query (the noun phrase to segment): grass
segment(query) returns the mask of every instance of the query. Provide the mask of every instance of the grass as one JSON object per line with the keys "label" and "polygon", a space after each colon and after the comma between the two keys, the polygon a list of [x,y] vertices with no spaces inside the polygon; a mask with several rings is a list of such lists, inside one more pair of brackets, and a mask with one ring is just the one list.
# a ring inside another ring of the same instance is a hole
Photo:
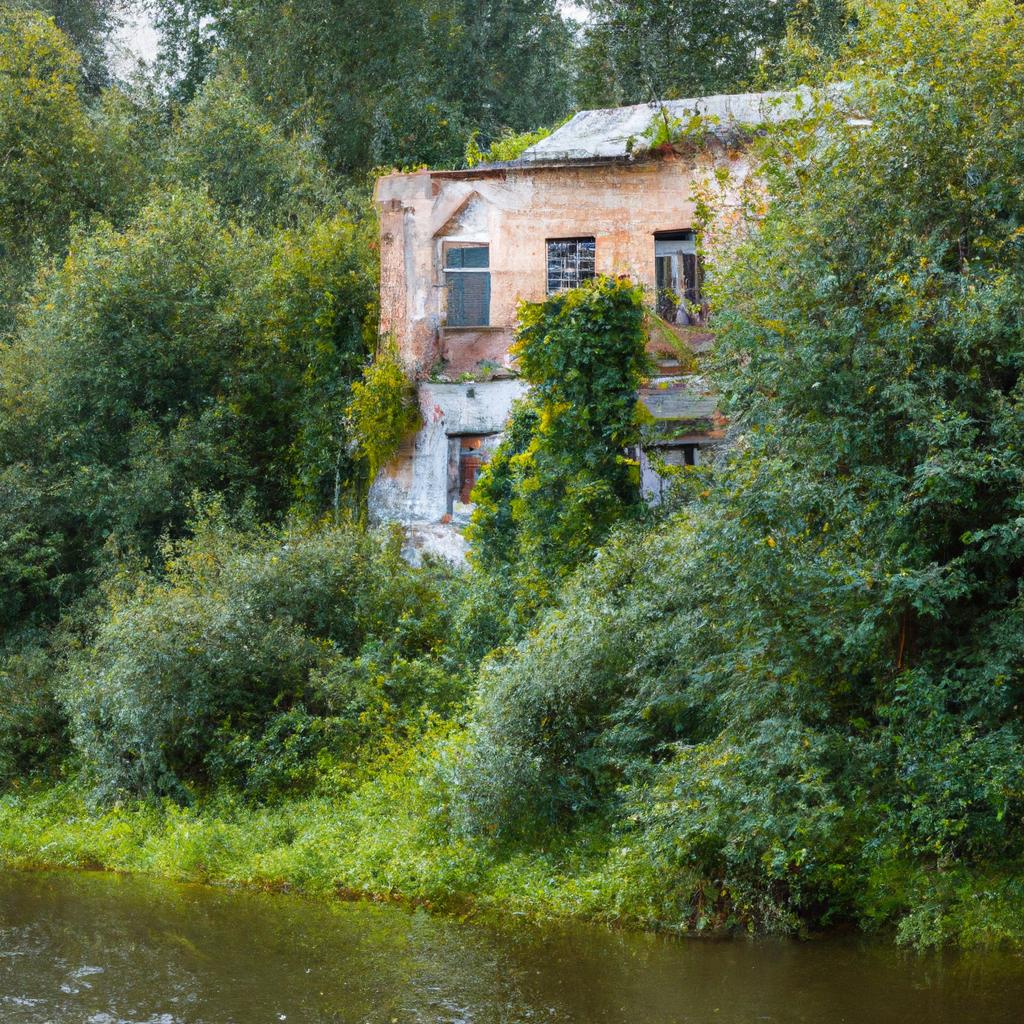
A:
{"label": "grass", "polygon": [[678,927],[681,911],[671,894],[691,890],[686,879],[666,880],[637,846],[615,841],[609,823],[595,820],[526,847],[501,846],[458,833],[438,812],[436,763],[443,745],[435,742],[391,752],[358,782],[332,786],[328,778],[317,793],[257,807],[225,791],[184,807],[171,803],[125,803],[106,808],[92,806],[79,782],[38,783],[9,790],[0,800],[0,867],[19,869],[95,869],[147,874],[164,878],[296,892],[315,897],[369,898],[407,902],[460,914],[513,913],[534,919],[583,918],[639,928]]}

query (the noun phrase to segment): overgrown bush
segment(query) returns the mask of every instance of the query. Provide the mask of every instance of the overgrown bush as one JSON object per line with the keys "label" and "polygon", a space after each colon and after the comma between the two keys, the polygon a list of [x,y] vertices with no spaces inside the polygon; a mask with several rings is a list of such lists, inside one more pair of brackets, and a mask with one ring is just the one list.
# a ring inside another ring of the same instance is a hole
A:
{"label": "overgrown bush", "polygon": [[637,391],[647,366],[642,290],[623,279],[599,278],[575,289],[555,294],[540,304],[522,304],[513,351],[524,379],[533,386],[528,405],[521,405],[506,438],[480,476],[473,495],[477,506],[467,535],[479,553],[474,557],[481,567],[504,562],[504,572],[516,575],[523,602],[544,605],[550,598],[553,586],[592,552],[615,524],[640,508],[639,469],[626,452],[639,441],[640,419],[637,408]]}
{"label": "overgrown bush", "polygon": [[428,577],[409,568],[400,557],[398,541],[345,527],[239,534],[216,517],[198,526],[196,536],[172,549],[164,578],[144,580],[122,595],[115,591],[91,648],[73,662],[60,687],[71,720],[73,740],[101,795],[186,795],[190,788],[229,783],[259,795],[309,781],[319,750],[349,757],[378,730],[412,728],[423,710],[448,710],[461,696],[461,681],[444,670],[436,657],[446,638],[446,611]]}
{"label": "overgrown bush", "polygon": [[357,454],[365,463],[368,483],[372,483],[378,473],[396,454],[402,442],[418,429],[421,421],[414,388],[392,344],[383,344],[371,363],[363,369],[362,378],[353,383],[346,415]]}
{"label": "overgrown bush", "polygon": [[221,212],[202,193],[176,191],[152,200],[125,232],[104,224],[74,238],[68,260],[42,273],[10,344],[0,350],[0,447],[6,487],[0,497],[0,517],[8,505],[19,510],[20,525],[0,555],[0,574],[7,575],[9,562],[35,552],[22,580],[11,580],[11,598],[29,615],[62,578],[72,595],[87,585],[109,538],[150,555],[161,534],[181,535],[192,490],[221,494],[236,509],[247,503],[267,521],[282,517],[297,496],[313,516],[331,507],[352,475],[342,417],[350,385],[365,360],[364,320],[371,319],[376,280],[362,229],[343,213],[267,237],[222,221]]}
{"label": "overgrown bush", "polygon": [[133,147],[113,146],[112,115],[116,104],[108,101],[97,114],[89,110],[81,89],[81,60],[67,36],[45,14],[6,3],[0,10],[0,187],[0,337],[12,326],[14,310],[40,256],[64,249],[74,220],[101,212],[119,221],[125,216],[124,194],[145,191],[146,175],[140,172]]}
{"label": "overgrown bush", "polygon": [[44,646],[46,639],[45,634],[21,633],[8,637],[6,643],[0,647],[0,788],[24,782],[40,771],[52,771],[68,751],[66,719],[54,689],[55,662]]}
{"label": "overgrown bush", "polygon": [[[850,84],[837,108],[826,104],[769,139],[763,154],[774,197],[763,223],[716,286],[717,379],[733,422],[733,449],[690,503],[664,525],[602,549],[527,638],[483,674],[463,819],[477,831],[507,833],[589,808],[633,822],[641,845],[657,863],[703,877],[713,898],[708,918],[819,923],[847,914],[876,922],[909,912],[907,935],[922,945],[955,931],[947,907],[965,898],[950,885],[942,902],[928,903],[923,877],[984,861],[1015,865],[1024,857],[1024,685],[1021,619],[1022,350],[1019,313],[1024,297],[1024,266],[1019,257],[1020,195],[1007,189],[1020,150],[1024,77],[1007,57],[1024,43],[1024,19],[1012,4],[896,5],[874,4],[860,44],[842,69]],[[886,865],[901,865],[906,883],[873,918],[864,891],[879,899]]]}
{"label": "overgrown bush", "polygon": [[185,110],[169,143],[168,167],[173,178],[189,187],[205,186],[210,195],[227,216],[237,220],[251,220],[267,225],[294,226],[329,208],[334,198],[329,175],[312,139],[288,138],[261,110],[248,94],[245,71],[237,66],[224,68],[206,83]]}

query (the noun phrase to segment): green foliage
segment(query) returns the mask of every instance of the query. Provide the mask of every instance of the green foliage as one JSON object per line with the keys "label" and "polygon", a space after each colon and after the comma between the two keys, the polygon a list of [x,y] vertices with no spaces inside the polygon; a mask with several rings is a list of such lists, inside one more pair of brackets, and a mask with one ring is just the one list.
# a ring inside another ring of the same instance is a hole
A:
{"label": "green foliage", "polygon": [[229,217],[266,224],[293,225],[329,205],[332,197],[328,177],[310,138],[287,138],[261,111],[247,93],[244,70],[229,66],[205,83],[183,114],[169,145],[169,168],[175,179],[188,186],[206,185],[210,196]]}
{"label": "green foliage", "polygon": [[335,757],[349,756],[381,730],[412,727],[423,709],[444,711],[460,696],[458,682],[431,659],[444,640],[446,618],[434,588],[401,560],[397,541],[371,536],[351,527],[258,534],[236,532],[217,513],[195,525],[196,537],[171,549],[164,577],[139,580],[126,594],[114,589],[92,645],[71,663],[60,685],[74,740],[100,795],[184,795],[191,786],[230,783],[258,796],[303,784],[315,772],[317,752],[329,748]]}
{"label": "green foliage", "polygon": [[0,786],[16,785],[40,771],[52,768],[67,751],[66,720],[56,696],[53,683],[54,659],[42,645],[46,638],[41,634],[24,633],[12,635],[0,650]]}
{"label": "green foliage", "polygon": [[513,564],[520,558],[519,530],[514,514],[514,501],[518,490],[519,467],[539,429],[540,419],[537,405],[529,399],[521,399],[515,404],[502,441],[490,458],[479,477],[472,496],[476,507],[467,534],[473,545],[473,562],[490,575],[499,576],[503,568]]}
{"label": "green foliage", "polygon": [[79,54],[83,84],[90,93],[96,93],[110,85],[111,71],[109,64],[108,46],[114,31],[122,22],[122,16],[131,0],[5,0],[9,9],[37,12],[51,17],[56,25],[67,37]]}
{"label": "green foliage", "polygon": [[[1024,22],[1013,5],[879,4],[869,8],[850,66],[863,68],[842,107],[873,123],[867,130],[829,113],[823,126],[808,124],[779,141],[770,154],[775,200],[758,237],[739,257],[722,296],[721,373],[728,401],[744,417],[750,465],[784,465],[801,500],[774,528],[780,544],[847,577],[854,590],[833,604],[874,662],[860,658],[842,672],[851,695],[834,694],[837,707],[859,703],[858,718],[880,725],[879,741],[896,777],[890,842],[945,863],[986,850],[989,856],[1015,856],[1021,837],[1010,823],[1020,803],[1020,721],[1019,626],[1020,368],[1019,307],[1024,280],[1016,250],[1022,213],[1014,187],[1024,81],[1011,57],[1024,37]],[[755,285],[747,260],[765,258]],[[806,613],[796,619],[801,633],[814,628]],[[857,231],[847,229],[856,210]]]}
{"label": "green foliage", "polygon": [[[78,90],[80,59],[52,21],[36,14],[6,9],[0,10],[0,153],[4,153],[0,166],[0,303],[8,307],[27,279],[34,245],[57,247],[66,239],[71,219],[77,211],[97,209],[97,198],[92,191],[97,182],[96,137]],[[0,331],[9,326],[9,308],[0,309]]]}
{"label": "green foliage", "polygon": [[316,516],[328,508],[338,509],[343,487],[359,474],[352,464],[351,439],[346,423],[346,410],[376,330],[378,263],[370,236],[376,233],[376,220],[342,212],[317,218],[301,229],[283,232],[275,238],[273,256],[265,273],[257,307],[258,329],[265,340],[260,348],[262,360],[250,383],[252,415],[259,415],[261,409],[276,408],[282,412],[279,442],[285,464],[291,467],[294,497],[301,508]]}
{"label": "green foliage", "polygon": [[[626,281],[602,278],[571,291],[555,294],[541,304],[521,306],[514,352],[524,378],[533,386],[529,407],[520,409],[510,433],[481,477],[473,496],[477,503],[469,533],[480,565],[514,565],[524,587],[538,588],[543,602],[545,588],[587,557],[615,523],[639,507],[639,475],[636,463],[623,453],[640,440],[636,393],[647,365],[642,291]],[[536,424],[528,441],[526,416]]]}
{"label": "green foliage", "polygon": [[[20,524],[0,559],[0,568],[11,581],[11,600],[25,604],[33,593],[70,582],[80,591],[109,540],[150,553],[163,532],[180,533],[193,489],[221,494],[236,508],[248,501],[261,517],[282,515],[297,493],[316,515],[330,505],[338,473],[347,469],[342,420],[350,380],[359,372],[365,349],[363,325],[375,296],[375,268],[368,259],[363,230],[341,213],[268,238],[222,222],[221,213],[205,196],[178,190],[152,200],[126,232],[104,225],[74,238],[68,259],[42,273],[10,346],[0,351],[0,433]],[[7,570],[8,557],[23,565]]]}
{"label": "green foliage", "polygon": [[60,591],[61,580],[58,575],[61,539],[57,533],[47,533],[47,496],[32,468],[23,464],[10,464],[0,470],[0,629],[9,628],[23,619],[27,610],[35,608]]}
{"label": "green foliage", "polygon": [[505,131],[490,143],[486,150],[481,150],[478,144],[479,132],[473,132],[466,147],[465,162],[469,168],[482,164],[515,160],[527,149],[552,134],[555,128],[541,128],[533,131],[517,132]]}
{"label": "green foliage", "polygon": [[[625,817],[656,864],[702,878],[714,897],[699,916],[705,923],[819,924],[847,916],[876,924],[907,914],[900,935],[922,946],[957,935],[1019,935],[1013,893],[994,896],[967,925],[969,881],[962,875],[928,894],[930,874],[980,862],[1014,864],[1024,855],[1020,567],[1021,276],[1018,139],[1024,85],[1017,62],[1024,22],[1014,4],[943,7],[922,3],[865,7],[863,37],[838,72],[851,85],[841,101],[770,137],[762,152],[773,200],[762,225],[715,284],[716,378],[733,424],[732,452],[699,497],[646,537],[632,532],[602,550],[528,636],[484,673],[462,818],[472,830],[510,835],[588,808]],[[918,880],[893,889],[886,865]]]}
{"label": "green foliage", "polygon": [[362,379],[352,385],[352,397],[346,412],[358,453],[368,466],[367,478],[371,483],[378,473],[396,454],[401,443],[419,427],[421,420],[414,389],[393,345],[383,345],[372,362],[363,370]]}
{"label": "green foliage", "polygon": [[[41,256],[64,249],[73,221],[101,212],[120,224],[137,208],[139,195],[144,194],[152,169],[152,155],[143,152],[155,133],[140,128],[151,114],[118,93],[107,92],[89,108],[81,91],[81,59],[54,21],[36,12],[7,5],[0,11],[0,182],[0,336],[12,325],[13,309]],[[87,8],[87,3],[56,6]]]}
{"label": "green foliage", "polygon": [[696,3],[679,0],[587,0],[589,12],[578,57],[577,101],[583,109],[743,91],[757,72],[775,71],[776,79],[768,78],[769,85],[784,76],[782,66],[776,70],[776,52],[781,50],[789,32],[834,55],[847,21],[846,6],[841,0],[787,0],[778,4],[752,0],[724,5],[706,0]]}
{"label": "green foliage", "polygon": [[352,0],[309,0],[301,5],[272,0],[259,0],[241,5],[223,0],[157,0],[158,23],[165,29],[164,60],[183,97],[188,99],[219,61],[243,61],[255,92],[279,124],[294,128],[309,125],[315,130],[333,167],[344,173],[361,173],[375,166],[450,165],[461,159],[465,140],[475,128],[489,141],[506,129],[520,131],[558,120],[571,107],[571,33],[553,0],[402,0],[385,8]]}
{"label": "green foliage", "polygon": [[262,509],[281,508],[288,480],[267,478],[264,469],[245,459],[246,450],[262,448],[266,421],[241,416],[233,386],[249,356],[240,303],[240,287],[258,276],[260,247],[250,235],[221,225],[212,206],[204,198],[179,191],[152,202],[126,233],[105,225],[74,238],[67,260],[46,268],[21,314],[16,337],[0,354],[0,433],[6,458],[33,467],[24,475],[38,495],[39,518],[30,526],[40,537],[61,536],[56,569],[84,577],[109,536],[144,547],[183,521],[192,489],[224,490],[238,500],[260,497]]}

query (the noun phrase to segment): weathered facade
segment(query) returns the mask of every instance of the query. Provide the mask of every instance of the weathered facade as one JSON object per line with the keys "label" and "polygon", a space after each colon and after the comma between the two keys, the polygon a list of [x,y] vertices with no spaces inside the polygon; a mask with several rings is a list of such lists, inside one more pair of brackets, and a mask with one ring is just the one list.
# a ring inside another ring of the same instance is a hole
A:
{"label": "weathered facade", "polygon": [[[420,171],[381,177],[376,192],[381,232],[381,332],[395,340],[402,360],[417,383],[423,426],[373,484],[370,510],[379,519],[404,523],[416,548],[439,550],[457,559],[463,551],[459,529],[472,509],[467,500],[478,469],[498,440],[514,400],[525,392],[510,354],[518,305],[601,274],[624,275],[645,286],[651,303],[671,326],[652,333],[651,348],[660,372],[640,396],[662,426],[659,456],[674,464],[693,463],[723,435],[713,401],[695,368],[712,338],[705,328],[694,232],[701,198],[713,194],[714,222],[704,241],[728,236],[759,186],[745,142],[752,127],[790,115],[795,94],[749,94],[583,112],[513,162],[452,171]],[[654,119],[692,127],[685,143],[651,148]],[[641,452],[645,493],[657,501],[661,482]]]}

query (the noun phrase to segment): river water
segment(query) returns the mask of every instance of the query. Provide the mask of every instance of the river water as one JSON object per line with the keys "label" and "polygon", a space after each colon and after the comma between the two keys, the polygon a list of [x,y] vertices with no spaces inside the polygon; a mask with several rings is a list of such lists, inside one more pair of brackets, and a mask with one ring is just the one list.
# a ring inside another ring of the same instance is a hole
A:
{"label": "river water", "polygon": [[537,1021],[546,1024],[754,1024],[760,1022],[831,1024],[1020,1024],[1024,1019],[1024,959],[1011,957],[921,959],[853,939],[815,941],[685,941],[582,927],[539,929],[520,923],[486,927],[401,909],[363,904],[319,904],[285,896],[234,892],[109,875],[0,874],[0,1021],[4,1024],[292,1024],[456,1024],[517,1024]]}

